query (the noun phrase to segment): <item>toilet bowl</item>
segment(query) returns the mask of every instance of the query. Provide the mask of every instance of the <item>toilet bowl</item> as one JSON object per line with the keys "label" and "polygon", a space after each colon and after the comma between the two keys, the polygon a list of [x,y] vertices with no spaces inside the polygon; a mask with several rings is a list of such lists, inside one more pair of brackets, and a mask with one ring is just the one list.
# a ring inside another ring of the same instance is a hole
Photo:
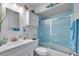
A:
{"label": "toilet bowl", "polygon": [[48,54],[48,52],[46,48],[42,47],[39,47],[35,49],[35,53],[39,56],[47,56]]}

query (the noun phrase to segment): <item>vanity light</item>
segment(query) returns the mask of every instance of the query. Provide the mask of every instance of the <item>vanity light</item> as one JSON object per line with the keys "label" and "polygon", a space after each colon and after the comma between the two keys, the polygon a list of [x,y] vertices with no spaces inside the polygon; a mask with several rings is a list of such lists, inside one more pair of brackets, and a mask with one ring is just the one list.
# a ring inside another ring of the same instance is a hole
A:
{"label": "vanity light", "polygon": [[24,8],[23,10],[23,7],[19,7],[20,12],[23,12]]}
{"label": "vanity light", "polygon": [[17,7],[17,6],[14,2],[12,5],[13,7]]}
{"label": "vanity light", "polygon": [[14,4],[11,5],[16,6],[15,2]]}
{"label": "vanity light", "polygon": [[45,7],[48,8],[53,7],[59,4],[61,3],[50,3],[50,4]]}
{"label": "vanity light", "polygon": [[24,11],[23,6],[21,6],[15,3],[11,3],[13,7],[18,8],[19,8],[19,12],[23,12]]}

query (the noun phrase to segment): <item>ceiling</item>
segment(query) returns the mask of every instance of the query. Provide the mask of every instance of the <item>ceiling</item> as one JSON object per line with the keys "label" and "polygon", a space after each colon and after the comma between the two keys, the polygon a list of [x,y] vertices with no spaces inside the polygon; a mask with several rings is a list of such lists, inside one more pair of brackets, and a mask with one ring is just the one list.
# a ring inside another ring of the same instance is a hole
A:
{"label": "ceiling", "polygon": [[34,10],[39,7],[45,4],[48,4],[46,3],[23,3],[19,5],[26,5],[27,6],[29,10]]}
{"label": "ceiling", "polygon": [[61,4],[55,7],[53,7],[43,10],[39,12],[35,12],[38,14],[44,16],[48,16],[46,17],[51,16],[59,15],[60,14],[69,12],[70,14],[73,10],[73,4],[69,3],[63,3],[65,4]]}

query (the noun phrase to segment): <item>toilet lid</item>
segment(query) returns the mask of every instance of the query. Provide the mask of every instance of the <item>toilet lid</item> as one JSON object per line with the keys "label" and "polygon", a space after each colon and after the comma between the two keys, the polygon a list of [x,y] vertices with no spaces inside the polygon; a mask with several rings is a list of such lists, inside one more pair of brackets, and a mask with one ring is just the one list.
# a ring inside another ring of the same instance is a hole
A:
{"label": "toilet lid", "polygon": [[38,47],[40,48],[37,48],[37,51],[43,52],[47,52],[47,49],[42,47]]}
{"label": "toilet lid", "polygon": [[41,55],[47,55],[47,49],[43,47],[39,47],[35,49],[36,52]]}

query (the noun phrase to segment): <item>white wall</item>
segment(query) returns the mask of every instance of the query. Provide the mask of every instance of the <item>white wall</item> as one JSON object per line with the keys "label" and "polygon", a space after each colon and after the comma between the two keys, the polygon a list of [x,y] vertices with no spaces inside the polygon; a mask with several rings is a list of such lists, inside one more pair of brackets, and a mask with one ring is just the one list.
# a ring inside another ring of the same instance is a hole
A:
{"label": "white wall", "polygon": [[74,19],[75,21],[78,17],[79,19],[79,3],[74,3]]}
{"label": "white wall", "polygon": [[[29,11],[26,11],[19,8],[15,5],[14,6],[10,4],[2,4],[3,15],[5,16],[6,14],[6,8],[8,8],[20,14],[19,18],[20,20],[19,21],[20,31],[10,31],[8,27],[8,25],[9,25],[11,26],[9,27],[14,26],[15,28],[16,25],[10,25],[12,23],[9,24],[8,21],[8,19],[3,22],[2,27],[2,35],[9,38],[10,39],[14,37],[16,37],[23,34],[23,28],[26,24],[27,25],[31,24],[31,26],[32,30],[31,28],[28,32],[28,38],[30,38],[30,39],[34,37],[32,36],[36,36],[37,32],[36,34],[37,30],[36,29],[37,27],[34,28],[33,26],[32,28],[32,25],[33,23],[34,25],[35,26],[34,21],[35,22],[34,18],[35,20],[35,15],[33,19],[32,18],[31,17],[33,17],[33,15],[30,17],[29,13]],[[13,23],[14,22],[18,23],[18,21],[11,21],[9,21]],[[16,19],[17,20],[17,18],[14,16],[12,16],[11,18],[12,20],[12,17],[15,17]],[[10,11],[7,12],[11,13]],[[11,14],[15,15],[14,14],[14,13]],[[32,19],[28,19],[30,18],[31,18]],[[37,18],[36,20],[38,20]],[[33,22],[31,21],[33,20]],[[30,21],[29,22],[29,20],[30,20]],[[27,28],[26,27],[26,29],[27,29]],[[27,35],[27,34],[26,33],[26,35]],[[32,23],[31,23],[31,22],[32,22]]]}
{"label": "white wall", "polygon": [[39,22],[38,16],[31,12],[29,12],[29,25],[36,26],[38,26],[38,20]]}
{"label": "white wall", "polygon": [[25,27],[26,31],[26,38],[30,39],[35,38],[37,38],[37,27],[36,26],[28,25]]}
{"label": "white wall", "polygon": [[[19,25],[21,29],[21,31],[10,31],[8,27],[10,25],[12,25],[8,23],[8,18],[6,21],[5,19],[2,25],[2,30],[1,28],[2,32],[2,35],[9,38],[10,39],[14,37],[16,37],[22,34],[22,26],[26,24],[22,22],[24,21],[22,20],[24,20],[26,19],[22,16],[21,15],[23,14],[22,10],[21,12],[17,6],[14,6],[10,4],[2,4],[3,16],[4,18],[6,14],[6,8],[8,8],[20,14],[19,19],[20,23],[19,21]],[[13,17],[17,18],[15,16],[11,16]],[[16,21],[14,22],[18,23],[18,21]],[[11,13],[10,10],[9,12]],[[12,22],[11,20],[10,22]],[[14,26],[16,26],[15,24]],[[11,19],[12,19],[13,18],[11,18]]]}

